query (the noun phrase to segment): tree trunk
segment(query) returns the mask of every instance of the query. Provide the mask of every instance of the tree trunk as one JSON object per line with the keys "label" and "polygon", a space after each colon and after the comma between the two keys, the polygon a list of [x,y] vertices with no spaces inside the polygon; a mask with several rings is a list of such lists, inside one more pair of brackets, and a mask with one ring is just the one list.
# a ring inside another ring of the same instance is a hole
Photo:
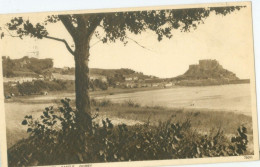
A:
{"label": "tree trunk", "polygon": [[76,107],[79,112],[79,116],[78,119],[80,126],[80,130],[85,131],[83,132],[89,131],[91,134],[92,126],[91,108],[90,106],[89,85],[89,69],[88,65],[89,57],[90,53],[89,52],[90,49],[89,44],[89,38],[85,39],[83,38],[78,40],[79,41],[76,45],[75,55],[74,60],[75,58],[75,80],[76,100]]}

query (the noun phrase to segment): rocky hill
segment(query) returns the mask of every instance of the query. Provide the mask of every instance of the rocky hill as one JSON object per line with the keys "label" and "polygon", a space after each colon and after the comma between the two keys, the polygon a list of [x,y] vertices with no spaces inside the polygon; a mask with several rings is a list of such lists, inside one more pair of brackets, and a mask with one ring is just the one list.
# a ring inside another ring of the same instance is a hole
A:
{"label": "rocky hill", "polygon": [[187,86],[203,86],[214,85],[231,84],[248,83],[251,81],[248,79],[244,79],[242,80],[237,77],[236,74],[222,67],[217,60],[213,60],[207,59],[205,60],[199,60],[199,64],[196,64],[190,65],[188,70],[182,75],[176,76],[178,77],[171,78],[171,81],[174,81],[176,85]]}
{"label": "rocky hill", "polygon": [[239,78],[232,72],[223,68],[219,63],[217,60],[199,60],[199,64],[196,64],[190,65],[188,70],[182,75],[175,77],[176,80],[192,80],[211,79],[219,79],[234,80],[238,80]]}

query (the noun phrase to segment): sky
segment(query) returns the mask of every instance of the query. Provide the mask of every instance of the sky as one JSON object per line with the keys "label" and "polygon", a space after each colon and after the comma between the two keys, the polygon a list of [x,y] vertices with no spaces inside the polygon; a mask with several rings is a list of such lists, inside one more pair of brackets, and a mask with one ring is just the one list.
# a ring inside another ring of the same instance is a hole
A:
{"label": "sky", "polygon": [[[173,38],[169,39],[164,38],[162,41],[158,42],[157,37],[153,32],[147,31],[137,36],[129,33],[128,36],[147,48],[147,49],[142,48],[134,42],[130,40],[126,47],[120,42],[104,44],[101,42],[93,46],[98,40],[94,37],[91,41],[90,60],[89,64],[90,68],[116,69],[123,68],[129,68],[148,75],[153,75],[159,77],[172,77],[183,74],[188,68],[189,64],[197,64],[200,59],[216,59],[225,68],[235,73],[240,78],[250,78],[250,74],[252,57],[252,35],[251,20],[249,16],[251,13],[247,7],[226,16],[212,14],[206,19],[204,24],[199,25],[197,29],[190,32],[182,32],[179,30],[173,30]],[[74,62],[73,56],[67,50],[64,44],[59,42],[47,39],[39,40],[27,37],[22,40],[18,38],[6,37],[3,41],[2,55],[12,58],[20,58],[24,56],[31,56],[39,58],[52,58],[54,62],[54,67],[74,67]],[[74,45],[68,33],[61,23],[58,24],[52,24],[47,27],[51,36],[59,37],[68,41],[70,45]],[[38,21],[44,19],[41,17],[29,17],[33,21]],[[31,54],[38,51],[37,55]]]}

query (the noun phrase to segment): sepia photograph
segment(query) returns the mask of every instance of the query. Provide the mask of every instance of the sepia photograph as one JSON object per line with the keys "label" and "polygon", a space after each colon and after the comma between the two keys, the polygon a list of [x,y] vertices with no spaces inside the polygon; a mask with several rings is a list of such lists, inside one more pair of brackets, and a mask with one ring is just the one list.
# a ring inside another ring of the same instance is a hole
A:
{"label": "sepia photograph", "polygon": [[110,9],[36,13],[10,14],[0,15],[0,50],[1,62],[0,69],[1,117],[5,125],[0,128],[6,134],[0,138],[6,145],[0,149],[2,154],[7,154],[7,167],[42,166],[61,166],[65,167],[88,166],[154,166],[259,160],[255,74],[251,2],[223,3]]}

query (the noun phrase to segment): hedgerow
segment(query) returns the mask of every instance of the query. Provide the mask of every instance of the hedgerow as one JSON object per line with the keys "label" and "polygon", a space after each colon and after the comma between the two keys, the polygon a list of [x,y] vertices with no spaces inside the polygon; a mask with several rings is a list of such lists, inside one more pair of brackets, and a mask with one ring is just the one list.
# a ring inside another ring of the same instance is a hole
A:
{"label": "hedgerow", "polygon": [[23,125],[28,126],[27,131],[31,137],[22,140],[8,150],[8,160],[9,166],[21,166],[40,165],[86,163],[125,161],[148,160],[178,159],[207,157],[232,156],[244,155],[246,153],[248,141],[247,136],[247,129],[242,126],[237,129],[238,134],[230,139],[226,138],[221,130],[204,135],[192,129],[192,126],[189,119],[182,123],[173,123],[170,118],[167,122],[162,122],[157,126],[153,126],[148,123],[129,126],[122,124],[115,126],[109,119],[103,120],[101,124],[93,122],[92,131],[86,132],[81,132],[77,121],[79,112],[71,107],[69,98],[61,101],[63,106],[57,109],[50,107],[45,108],[40,118],[36,119],[27,115],[22,122]]}

